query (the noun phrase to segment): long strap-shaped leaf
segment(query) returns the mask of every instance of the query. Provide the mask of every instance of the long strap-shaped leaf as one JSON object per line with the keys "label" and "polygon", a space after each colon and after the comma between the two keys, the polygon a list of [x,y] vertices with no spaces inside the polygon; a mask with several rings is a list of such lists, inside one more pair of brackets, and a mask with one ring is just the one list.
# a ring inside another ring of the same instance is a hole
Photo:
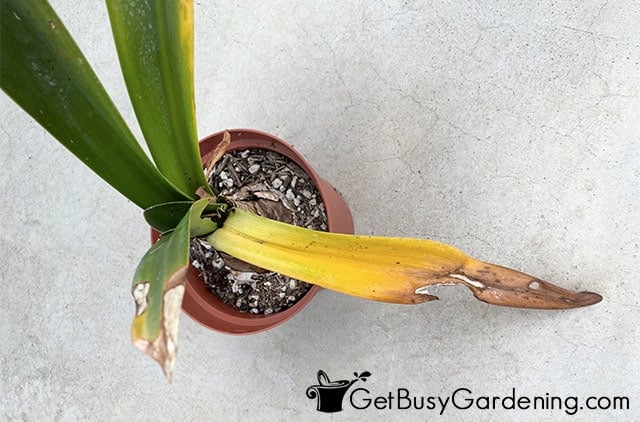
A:
{"label": "long strap-shaped leaf", "polygon": [[177,349],[178,323],[180,310],[184,293],[184,283],[189,261],[189,240],[193,232],[198,235],[214,231],[217,226],[211,220],[199,218],[208,203],[208,199],[201,199],[193,204],[174,231],[161,237],[148,251],[139,264],[135,273],[132,291],[136,305],[136,311],[131,330],[133,343],[160,364],[167,378],[171,381]]}
{"label": "long strap-shaped leaf", "polygon": [[102,178],[124,195],[142,208],[161,203],[185,199],[157,170],[142,150],[111,101],[81,52],[58,17],[46,1],[28,0],[0,0],[0,85],[5,92],[40,124]]}
{"label": "long strap-shaped leaf", "polygon": [[193,5],[191,0],[106,0],[122,70],[133,106],[153,158],[161,172],[176,186],[193,198],[198,187],[209,188],[203,175],[197,140],[195,113],[193,70]]}
{"label": "long strap-shaped leaf", "polygon": [[226,220],[223,227],[212,233],[207,239],[216,249],[258,266],[344,293],[374,300],[398,303],[418,303],[438,298],[427,293],[429,286],[441,284],[462,284],[469,288],[477,298],[488,303],[505,306],[544,309],[566,309],[595,304],[603,298],[596,293],[570,291],[518,271],[473,259],[452,246],[429,240],[346,235],[312,231],[253,215],[245,211],[235,210]]}

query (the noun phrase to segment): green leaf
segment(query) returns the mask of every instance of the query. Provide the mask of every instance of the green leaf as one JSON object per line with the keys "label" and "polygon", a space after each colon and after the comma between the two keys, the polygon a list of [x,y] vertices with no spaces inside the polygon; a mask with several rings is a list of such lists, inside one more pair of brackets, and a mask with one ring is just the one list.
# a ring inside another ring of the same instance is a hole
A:
{"label": "green leaf", "polygon": [[169,381],[171,380],[177,349],[178,322],[184,291],[184,284],[189,262],[189,246],[192,228],[216,224],[200,217],[208,202],[205,198],[193,203],[173,232],[165,235],[149,249],[138,265],[134,278],[132,292],[136,305],[136,313],[133,320],[131,332],[134,345],[154,359],[160,364]]}
{"label": "green leaf", "polygon": [[7,94],[69,150],[112,186],[140,207],[145,208],[158,203],[187,199],[162,176],[142,150],[108,96],[76,44],[58,17],[47,2],[34,0],[0,0],[1,33],[0,40],[0,85]]}
{"label": "green leaf", "polygon": [[[161,233],[167,232],[173,230],[188,211],[193,203],[190,201],[180,201],[160,204],[150,207],[144,211],[144,217],[149,225]],[[192,226],[191,233],[191,237],[205,235],[213,232],[218,226],[209,219],[200,221],[205,223]],[[221,203],[208,203],[203,213],[211,214],[219,219],[224,219],[222,218],[228,211],[228,205]]]}
{"label": "green leaf", "polygon": [[164,0],[107,0],[111,24],[123,74],[135,112],[154,160],[161,172],[176,186],[193,198],[197,189],[202,186],[209,191],[209,187],[204,177],[198,146],[196,128],[193,71],[193,5],[191,0],[168,1]]}
{"label": "green leaf", "polygon": [[155,205],[144,210],[144,218],[150,226],[161,233],[164,233],[175,229],[177,225],[188,211],[194,202],[190,201],[179,201],[177,202],[172,202]]}

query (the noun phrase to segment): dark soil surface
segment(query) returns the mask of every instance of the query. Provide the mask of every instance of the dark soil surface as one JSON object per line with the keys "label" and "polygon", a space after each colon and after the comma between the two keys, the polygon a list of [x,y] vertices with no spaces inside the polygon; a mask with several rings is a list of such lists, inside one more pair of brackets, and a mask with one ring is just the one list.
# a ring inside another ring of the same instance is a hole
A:
{"label": "dark soil surface", "polygon": [[[221,196],[238,207],[266,217],[315,230],[327,231],[327,221],[324,204],[314,184],[299,166],[286,157],[274,152],[258,149],[251,149],[226,153],[214,167],[209,179],[209,184]],[[283,310],[293,305],[310,289],[311,285],[295,279],[259,268],[217,251],[203,239],[192,239],[191,248],[192,264],[199,272],[207,287],[226,303],[242,312],[266,315]]]}

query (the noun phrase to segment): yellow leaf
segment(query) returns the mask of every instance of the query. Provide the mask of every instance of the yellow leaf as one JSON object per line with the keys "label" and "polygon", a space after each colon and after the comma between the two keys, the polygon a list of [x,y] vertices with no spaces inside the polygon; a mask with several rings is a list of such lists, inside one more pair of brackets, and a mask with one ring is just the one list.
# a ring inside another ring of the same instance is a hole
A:
{"label": "yellow leaf", "polygon": [[236,209],[227,219],[222,227],[206,238],[215,248],[252,264],[336,291],[368,299],[386,302],[413,304],[438,299],[428,293],[428,287],[433,285],[462,284],[468,287],[478,299],[495,305],[544,309],[562,309],[589,305],[601,301],[600,295],[589,292],[572,292],[515,270],[475,260],[452,246],[429,240],[346,235],[313,231],[263,218]]}

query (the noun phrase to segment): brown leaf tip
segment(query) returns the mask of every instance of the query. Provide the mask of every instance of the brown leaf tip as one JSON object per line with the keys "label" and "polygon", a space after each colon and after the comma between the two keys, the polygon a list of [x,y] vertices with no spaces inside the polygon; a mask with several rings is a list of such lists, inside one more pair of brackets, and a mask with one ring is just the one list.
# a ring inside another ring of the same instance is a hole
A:
{"label": "brown leaf tip", "polygon": [[503,306],[536,309],[568,309],[592,305],[599,302],[603,299],[599,294],[591,292],[578,292],[565,289],[548,282],[516,270],[492,264],[471,260],[455,274],[450,274],[449,278],[461,282],[471,289],[475,297],[487,303]]}
{"label": "brown leaf tip", "polygon": [[142,338],[133,338],[133,342],[135,346],[159,363],[169,383],[171,383],[176,360],[176,356],[178,347],[178,338],[179,318],[182,301],[184,294],[184,285],[178,285],[164,292],[163,299],[162,320],[159,335],[153,340]]}

